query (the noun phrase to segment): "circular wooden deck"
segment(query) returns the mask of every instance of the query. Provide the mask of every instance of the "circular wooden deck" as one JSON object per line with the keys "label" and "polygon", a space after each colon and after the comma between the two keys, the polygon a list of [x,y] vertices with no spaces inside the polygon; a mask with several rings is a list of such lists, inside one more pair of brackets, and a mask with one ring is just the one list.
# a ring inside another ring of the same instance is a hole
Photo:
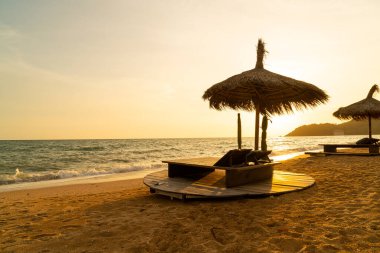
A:
{"label": "circular wooden deck", "polygon": [[262,181],[235,187],[228,188],[224,187],[224,178],[225,174],[221,171],[217,170],[204,176],[200,176],[191,178],[185,178],[179,177],[169,178],[167,170],[162,170],[164,171],[155,172],[148,175],[144,178],[144,183],[149,187],[151,192],[172,197],[173,198],[185,199],[194,198],[217,198],[240,197],[253,197],[277,195],[305,189],[310,187],[315,184],[315,180],[310,176],[303,174],[281,171],[275,170],[272,179]]}

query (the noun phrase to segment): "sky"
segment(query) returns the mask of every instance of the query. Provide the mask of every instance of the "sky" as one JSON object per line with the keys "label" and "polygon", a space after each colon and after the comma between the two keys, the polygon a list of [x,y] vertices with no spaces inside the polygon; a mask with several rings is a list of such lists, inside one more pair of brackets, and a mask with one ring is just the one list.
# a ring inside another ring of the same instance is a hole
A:
{"label": "sky", "polygon": [[[380,14],[380,1],[358,0],[334,1],[282,0],[257,1],[247,0],[195,0],[142,0],[138,1],[118,0],[107,1],[99,0],[0,0],[0,139],[64,139],[155,138],[231,137],[236,136],[236,110],[217,111],[210,109],[207,101],[202,101],[202,95],[207,88],[233,75],[254,68],[256,60],[256,45],[259,37],[265,41],[268,54],[265,60],[265,69],[316,85],[330,95],[330,101],[324,105],[286,115],[272,117],[268,129],[269,136],[283,136],[300,125],[325,122],[341,123],[331,115],[337,109],[365,98],[372,85],[380,82]],[[254,136],[254,112],[242,112],[243,137]]]}

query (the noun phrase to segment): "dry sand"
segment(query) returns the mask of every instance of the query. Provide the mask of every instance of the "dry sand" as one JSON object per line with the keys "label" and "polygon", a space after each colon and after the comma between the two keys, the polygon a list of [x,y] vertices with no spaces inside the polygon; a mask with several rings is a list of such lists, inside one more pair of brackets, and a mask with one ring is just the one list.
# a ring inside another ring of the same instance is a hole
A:
{"label": "dry sand", "polygon": [[78,185],[71,185],[49,188],[17,191],[0,193],[0,252],[380,252],[380,157],[353,157],[331,156],[293,159],[285,162],[275,169],[309,174],[316,179],[316,185],[306,190],[273,197],[256,199],[214,200],[202,200],[183,202],[150,194],[147,187],[143,186],[142,179]]}

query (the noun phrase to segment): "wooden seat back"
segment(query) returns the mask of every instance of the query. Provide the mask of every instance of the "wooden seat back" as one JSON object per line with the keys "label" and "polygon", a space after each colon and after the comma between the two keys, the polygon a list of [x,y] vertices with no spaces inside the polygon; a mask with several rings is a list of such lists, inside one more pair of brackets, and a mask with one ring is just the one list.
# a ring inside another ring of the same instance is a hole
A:
{"label": "wooden seat back", "polygon": [[214,164],[214,166],[227,167],[239,166],[243,166],[247,164],[246,156],[253,150],[251,149],[234,149],[236,150],[231,150],[229,151],[221,158]]}

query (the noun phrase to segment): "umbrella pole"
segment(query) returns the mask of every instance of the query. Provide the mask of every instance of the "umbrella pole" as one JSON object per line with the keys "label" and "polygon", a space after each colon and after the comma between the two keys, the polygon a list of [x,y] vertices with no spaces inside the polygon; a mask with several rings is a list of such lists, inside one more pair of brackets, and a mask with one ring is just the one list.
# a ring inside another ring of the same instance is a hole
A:
{"label": "umbrella pole", "polygon": [[259,150],[258,143],[259,145],[259,135],[260,119],[260,112],[258,106],[256,106],[256,110],[255,127],[255,139],[254,148],[255,150]]}
{"label": "umbrella pole", "polygon": [[268,119],[267,115],[264,115],[262,119],[262,128],[261,145],[261,150],[263,151],[267,151],[267,144],[266,139],[267,135]]}
{"label": "umbrella pole", "polygon": [[238,113],[238,148],[240,151],[242,142],[241,131],[241,122],[240,113]]}
{"label": "umbrella pole", "polygon": [[372,138],[371,124],[371,117],[370,114],[368,118],[369,120],[369,138]]}

